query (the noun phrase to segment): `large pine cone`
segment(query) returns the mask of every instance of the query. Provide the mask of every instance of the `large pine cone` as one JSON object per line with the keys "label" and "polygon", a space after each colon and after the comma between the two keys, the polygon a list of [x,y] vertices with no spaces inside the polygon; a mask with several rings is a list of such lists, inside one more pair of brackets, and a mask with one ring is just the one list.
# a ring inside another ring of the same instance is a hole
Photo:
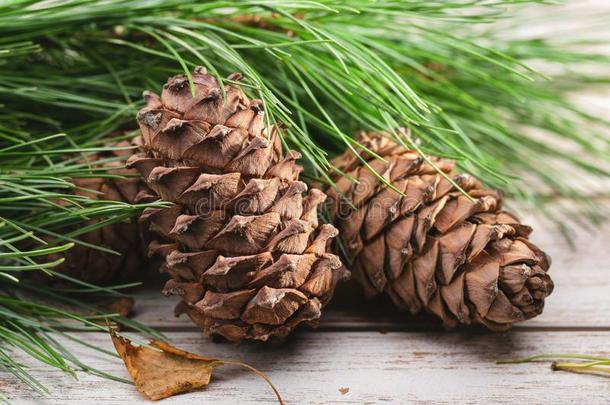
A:
{"label": "large pine cone", "polygon": [[[134,280],[143,274],[147,261],[140,227],[137,218],[127,220],[102,227],[79,236],[78,239],[93,245],[100,246],[113,250],[120,255],[112,254],[78,244],[66,252],[47,256],[43,261],[50,261],[64,257],[64,261],[53,270],[92,284],[103,285],[121,283]],[[90,163],[94,165],[96,161],[105,161],[102,165],[112,174],[126,176],[122,178],[105,178],[101,177],[79,178],[74,180],[74,194],[88,197],[94,200],[108,200],[125,202],[131,204],[146,202],[151,200],[151,196],[146,186],[137,175],[137,171],[124,168],[124,159],[132,153],[128,150],[104,151],[88,157]],[[129,142],[122,142],[112,146],[121,147],[130,146]]]}
{"label": "large pine cone", "polygon": [[[142,132],[142,154],[131,158],[130,165],[136,168],[148,184],[162,199],[175,203],[171,208],[146,211],[142,219],[160,238],[150,245],[151,252],[165,256],[164,270],[171,278],[165,286],[164,294],[180,294],[183,300],[176,309],[177,315],[184,312],[209,335],[219,335],[235,343],[243,339],[282,340],[299,324],[315,325],[321,314],[321,309],[332,297],[336,283],[348,275],[337,256],[328,253],[330,241],[337,233],[333,225],[318,225],[317,208],[327,196],[314,188],[303,198],[308,186],[298,180],[301,167],[295,164],[300,154],[291,151],[283,158],[277,128],[266,128],[262,101],[248,99],[239,87],[226,86],[224,95],[215,78],[199,67],[193,74],[195,93],[193,98],[186,76],[173,76],[164,86],[160,97],[146,91],[147,106],[139,112],[138,119]],[[238,80],[240,75],[231,75],[229,79]]]}
{"label": "large pine cone", "polygon": [[[482,188],[480,182],[467,174],[454,174],[454,162],[436,158],[431,160],[446,176],[441,175],[415,152],[390,141],[387,135],[376,133],[361,133],[359,143],[385,160],[371,156],[363,151],[361,155],[373,169],[404,194],[402,196],[386,186],[349,151],[335,159],[334,164],[349,176],[336,178],[336,188],[328,191],[332,204],[332,213],[349,257],[353,261],[351,270],[369,296],[387,292],[397,306],[414,314],[424,309],[439,316],[447,328],[459,324],[481,323],[493,330],[505,330],[510,324],[537,316],[543,311],[544,299],[553,291],[553,284],[547,272],[551,259],[527,239],[531,228],[522,224],[511,214],[501,210],[502,196],[499,192]],[[459,192],[445,176],[451,179],[470,195],[471,199]]]}

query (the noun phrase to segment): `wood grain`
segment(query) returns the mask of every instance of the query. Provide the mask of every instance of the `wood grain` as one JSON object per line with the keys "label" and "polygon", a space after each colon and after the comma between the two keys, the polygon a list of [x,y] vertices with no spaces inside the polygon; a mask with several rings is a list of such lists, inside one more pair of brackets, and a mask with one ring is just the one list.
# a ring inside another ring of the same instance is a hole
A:
{"label": "wood grain", "polygon": [[[432,401],[436,403],[607,403],[610,393],[610,379],[552,371],[547,363],[508,365],[495,365],[495,359],[545,352],[609,353],[610,332],[513,332],[505,334],[392,332],[385,334],[373,332],[302,332],[287,345],[274,348],[264,347],[258,344],[243,344],[237,347],[227,344],[214,344],[191,332],[170,333],[173,343],[187,350],[213,356],[242,359],[267,372],[289,404],[364,403],[422,403]],[[142,399],[132,386],[81,373],[78,382],[59,372],[49,373],[47,368],[35,366],[31,371],[53,390],[43,403],[56,404],[95,403],[106,404],[132,403]],[[259,377],[237,369],[227,368],[218,370],[210,386],[203,392],[191,393],[164,400],[162,404],[218,403],[229,404],[252,404],[273,403],[273,395]],[[76,350],[87,363],[104,371],[126,378],[127,374],[121,360],[80,349]],[[11,399],[27,402],[38,400],[33,394],[2,374],[0,390]],[[111,349],[110,337],[97,333],[85,333],[78,336],[99,347]],[[350,389],[345,395],[339,391],[344,388]]]}

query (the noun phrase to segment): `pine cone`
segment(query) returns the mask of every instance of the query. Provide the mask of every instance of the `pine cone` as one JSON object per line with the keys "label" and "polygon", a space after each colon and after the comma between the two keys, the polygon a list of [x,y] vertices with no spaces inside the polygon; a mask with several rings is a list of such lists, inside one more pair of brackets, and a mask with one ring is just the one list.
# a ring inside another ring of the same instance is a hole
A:
{"label": "pine cone", "polygon": [[[52,261],[63,257],[65,261],[53,269],[74,278],[93,284],[100,285],[130,281],[141,275],[147,261],[138,220],[134,218],[129,220],[115,223],[92,231],[79,236],[78,239],[89,244],[105,247],[115,251],[121,255],[112,254],[78,244],[66,252],[45,257],[43,261]],[[120,201],[132,204],[145,202],[153,199],[146,186],[136,174],[136,170],[124,169],[123,162],[112,159],[131,154],[130,150],[116,150],[92,155],[88,158],[92,162],[104,159],[109,161],[103,164],[112,174],[133,176],[119,179],[94,177],[74,179],[73,183],[80,188],[74,189],[74,194],[88,197],[92,199]],[[122,142],[113,146],[129,146],[129,142]]]}
{"label": "pine cone", "polygon": [[[302,168],[295,163],[300,155],[293,150],[283,157],[277,128],[266,128],[262,101],[248,99],[239,87],[226,86],[224,95],[215,78],[207,74],[203,68],[196,68],[193,77],[195,93],[193,98],[186,76],[174,76],[165,84],[160,98],[152,93],[144,92],[148,106],[139,112],[138,119],[142,132],[142,154],[131,158],[129,164],[137,169],[150,187],[165,200],[175,203],[171,208],[147,210],[141,218],[160,239],[150,244],[150,251],[166,257],[163,269],[171,278],[164,288],[164,294],[179,294],[183,299],[176,309],[177,315],[185,313],[209,335],[219,335],[235,343],[243,339],[282,340],[299,324],[315,325],[321,314],[321,309],[332,297],[336,283],[348,275],[337,256],[329,253],[330,240],[337,233],[333,225],[318,225],[317,208],[327,196],[314,188],[303,198],[308,186],[297,179]],[[239,80],[240,76],[234,73],[229,80]]]}
{"label": "pine cone", "polygon": [[334,164],[348,176],[336,178],[336,189],[328,190],[332,213],[349,257],[353,262],[351,268],[356,278],[369,296],[387,292],[398,307],[415,314],[424,309],[440,317],[447,328],[460,324],[481,323],[493,330],[506,330],[510,324],[537,316],[543,311],[544,299],[553,291],[553,284],[547,272],[551,259],[527,239],[531,228],[522,224],[511,214],[501,210],[502,196],[500,192],[486,189],[472,176],[453,173],[454,162],[434,157],[431,161],[473,198],[465,196],[414,151],[406,149],[378,133],[362,133],[359,140],[361,144],[384,159],[378,159],[362,151],[361,156],[376,171],[402,192],[403,196],[388,188],[349,151],[335,159]]}

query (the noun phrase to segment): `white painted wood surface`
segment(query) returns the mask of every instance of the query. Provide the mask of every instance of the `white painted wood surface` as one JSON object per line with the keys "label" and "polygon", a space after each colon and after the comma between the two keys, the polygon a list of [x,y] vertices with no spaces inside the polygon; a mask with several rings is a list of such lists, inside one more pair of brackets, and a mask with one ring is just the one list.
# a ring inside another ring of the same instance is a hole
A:
{"label": "white painted wood surface", "polygon": [[[510,334],[391,332],[383,335],[377,332],[310,332],[297,334],[288,346],[269,348],[254,344],[243,344],[238,347],[208,342],[193,332],[171,333],[174,343],[185,349],[221,357],[232,357],[246,360],[267,373],[289,404],[370,403],[400,404],[433,401],[437,403],[509,403],[522,404],[567,403],[584,404],[607,403],[610,396],[610,381],[604,378],[552,371],[548,364],[495,365],[495,359],[549,351],[609,353],[610,332],[546,332],[524,331]],[[33,372],[54,389],[52,395],[40,403],[67,404],[93,403],[102,404],[125,404],[143,400],[133,387],[85,374],[79,374],[80,381],[76,382],[63,374],[36,368]],[[274,396],[264,382],[250,373],[228,368],[220,371],[206,389],[163,400],[162,404],[261,404],[274,403]],[[80,350],[90,364],[119,376],[128,377],[121,361],[102,357]],[[31,393],[7,380],[3,389],[23,403],[35,401]],[[107,348],[111,347],[109,339],[101,334],[80,335],[89,342]],[[341,394],[340,388],[349,388],[349,393]]]}
{"label": "white painted wood surface", "polygon": [[[432,401],[439,403],[610,403],[610,378],[551,371],[549,363],[510,365],[495,365],[495,359],[553,352],[574,352],[610,355],[610,262],[607,257],[610,246],[610,223],[594,234],[579,229],[574,235],[576,247],[572,250],[556,228],[537,221],[529,220],[536,230],[532,238],[553,256],[552,273],[557,286],[543,315],[523,324],[504,334],[493,334],[480,329],[445,332],[430,318],[410,319],[382,303],[366,303],[352,287],[343,287],[334,303],[325,311],[321,327],[316,331],[300,331],[284,346],[271,348],[258,344],[232,345],[207,341],[187,319],[173,317],[173,300],[158,295],[158,289],[141,291],[137,297],[135,318],[161,330],[179,347],[196,353],[243,360],[267,372],[289,404],[356,403],[422,403]],[[0,373],[0,391],[16,403],[77,404],[83,403],[121,404],[145,401],[132,386],[81,373],[77,381],[19,355],[18,359],[32,366],[32,372],[52,390],[51,396],[43,399],[20,385],[9,375]],[[264,383],[252,374],[228,368],[219,370],[208,389],[163,400],[168,404],[208,403],[213,404],[252,404],[273,403],[273,395]],[[122,377],[128,377],[121,360],[89,351],[68,342],[87,364]],[[109,337],[98,333],[80,333],[79,338],[108,349],[112,348]],[[350,391],[342,395],[342,388]]]}

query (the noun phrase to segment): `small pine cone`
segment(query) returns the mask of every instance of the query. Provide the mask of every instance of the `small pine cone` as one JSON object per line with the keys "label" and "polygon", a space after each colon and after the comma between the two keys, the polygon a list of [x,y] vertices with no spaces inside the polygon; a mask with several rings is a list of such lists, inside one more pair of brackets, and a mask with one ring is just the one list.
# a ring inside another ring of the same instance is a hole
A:
{"label": "small pine cone", "polygon": [[553,291],[553,284],[547,272],[551,259],[527,239],[531,228],[522,224],[511,214],[501,210],[502,196],[500,192],[482,188],[480,182],[467,174],[454,174],[454,162],[433,157],[433,164],[468,193],[472,200],[457,190],[454,185],[421,158],[417,152],[404,148],[378,133],[361,133],[359,143],[385,160],[378,159],[362,151],[361,155],[375,171],[402,192],[402,196],[386,186],[349,151],[336,158],[333,164],[349,176],[335,178],[337,188],[328,190],[332,216],[344,242],[354,275],[369,296],[387,293],[399,308],[415,314],[424,309],[440,317],[446,327],[451,328],[460,324],[481,323],[493,330],[505,330],[513,323],[532,318],[542,313],[545,298]]}
{"label": "small pine cone", "polygon": [[[143,153],[130,158],[129,165],[136,168],[150,187],[163,199],[175,203],[170,208],[146,210],[141,219],[158,238],[149,245],[150,253],[166,257],[162,270],[171,277],[163,291],[165,295],[178,294],[183,299],[176,309],[176,314],[186,313],[208,335],[222,336],[233,343],[246,339],[281,341],[299,324],[316,325],[322,308],[333,296],[335,285],[349,274],[341,265],[339,258],[329,252],[330,240],[337,232],[333,225],[318,225],[317,208],[327,196],[316,188],[308,191],[306,184],[298,180],[301,167],[296,164],[299,154],[292,151],[284,157],[276,128],[266,128],[262,101],[248,99],[238,86],[226,86],[223,93],[217,80],[198,67],[192,76],[196,94],[192,97],[187,77],[181,75],[170,78],[163,88],[161,97],[149,92],[144,93],[148,105],[138,113]],[[231,75],[229,79],[238,80],[240,75]]]}
{"label": "small pine cone", "polygon": [[[144,248],[143,238],[137,218],[129,220],[115,223],[78,236],[81,241],[111,249],[121,255],[111,254],[85,246],[77,244],[68,251],[57,254],[46,256],[43,261],[51,261],[64,258],[64,262],[53,270],[92,284],[101,285],[131,281],[143,274],[147,261],[146,252]],[[147,202],[155,199],[133,169],[126,169],[123,162],[115,159],[121,157],[125,158],[132,153],[128,150],[115,150],[107,152],[101,152],[89,157],[91,163],[101,160],[109,160],[102,165],[109,169],[107,173],[119,175],[128,175],[132,177],[118,178],[105,178],[97,177],[76,179],[72,182],[79,188],[74,189],[74,194],[100,200],[122,201],[130,204]],[[127,142],[122,142],[112,146],[122,147],[131,145]]]}

